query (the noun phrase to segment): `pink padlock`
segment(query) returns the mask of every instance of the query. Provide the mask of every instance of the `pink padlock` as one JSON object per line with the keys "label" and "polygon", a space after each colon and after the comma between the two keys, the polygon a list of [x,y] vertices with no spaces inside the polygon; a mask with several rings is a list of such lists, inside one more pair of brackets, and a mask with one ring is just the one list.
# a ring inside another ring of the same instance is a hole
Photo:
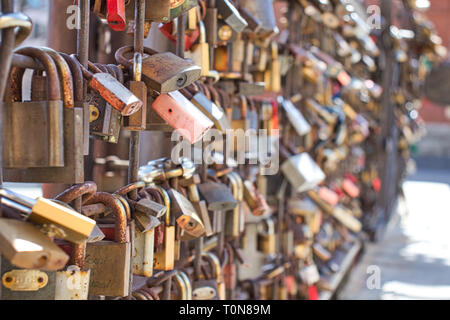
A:
{"label": "pink padlock", "polygon": [[152,105],[153,110],[175,130],[192,144],[202,139],[205,134],[214,124],[211,120],[204,115],[194,104],[178,91],[175,91],[159,95],[154,101]]}

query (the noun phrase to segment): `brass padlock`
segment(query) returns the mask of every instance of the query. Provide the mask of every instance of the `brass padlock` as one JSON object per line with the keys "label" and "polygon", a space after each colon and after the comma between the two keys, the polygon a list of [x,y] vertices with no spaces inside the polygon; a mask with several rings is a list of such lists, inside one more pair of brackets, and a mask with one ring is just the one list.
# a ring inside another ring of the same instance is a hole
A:
{"label": "brass padlock", "polygon": [[[205,274],[203,279],[198,279],[192,282],[192,300],[218,300],[217,277],[220,277],[220,271],[217,275],[217,268],[213,271],[215,274]],[[204,254],[202,254],[201,258],[205,259],[207,256]]]}
{"label": "brass padlock", "polygon": [[271,58],[269,62],[269,68],[265,71],[264,76],[264,81],[266,85],[265,90],[277,93],[281,91],[281,76],[280,63],[278,55],[278,46],[276,42],[272,42],[270,46],[271,46]]}
{"label": "brass padlock", "polygon": [[[159,53],[149,48],[144,48],[144,53],[147,54],[143,57],[142,68],[142,79],[149,89],[156,91],[161,94],[170,92],[184,88],[200,78],[201,74],[201,67],[198,66],[169,52]],[[121,47],[116,53],[115,56],[117,62],[131,69],[132,64],[128,58],[127,58],[133,50],[133,46]]]}
{"label": "brass padlock", "polygon": [[174,266],[175,256],[175,227],[172,223],[171,218],[171,204],[170,197],[166,190],[159,186],[155,186],[160,193],[165,205],[167,209],[165,219],[163,249],[162,251],[154,253],[154,257],[153,268],[157,270],[161,270],[166,271],[173,270]]}
{"label": "brass padlock", "polygon": [[198,27],[200,32],[199,43],[192,46],[190,51],[185,52],[185,58],[191,59],[196,65],[201,67],[201,76],[208,77],[210,74],[210,52],[208,43],[206,41],[206,31],[204,23],[201,19],[198,23]]}
{"label": "brass padlock", "polygon": [[54,237],[66,240],[75,243],[81,243],[87,240],[96,225],[95,221],[78,213],[72,209],[57,203],[51,200],[40,197],[35,200],[27,198],[9,190],[4,189],[0,189],[0,193],[2,197],[16,204],[25,215],[27,219],[40,227],[42,232],[46,233]]}
{"label": "brass padlock", "polygon": [[54,271],[62,269],[69,260],[69,256],[64,252],[49,238],[43,234],[35,227],[29,223],[17,220],[0,218],[0,249],[3,259],[8,259],[11,264],[19,268],[32,269],[38,269],[50,271]]}
{"label": "brass padlock", "polygon": [[[70,69],[72,76],[73,80],[74,92],[74,108],[83,110],[83,154],[88,156],[89,152],[89,141],[90,137],[89,132],[89,106],[85,99],[83,91],[84,87],[83,75],[78,63],[71,58],[68,54],[63,53],[59,53],[67,63]],[[70,146],[69,149],[73,149]],[[81,181],[76,181],[77,183]]]}
{"label": "brass padlock", "polygon": [[[3,167],[8,168],[58,167],[64,166],[63,121],[63,104],[61,95],[60,84],[55,63],[48,54],[36,48],[26,47],[16,52],[37,58],[44,65],[47,75],[48,101],[22,101],[22,78],[25,70],[17,67],[12,67],[5,96],[3,111],[3,139],[10,142],[3,145]],[[27,125],[27,130],[23,130],[23,125]]]}
{"label": "brass padlock", "polygon": [[[49,55],[56,65],[59,76],[61,92],[64,101],[63,116],[63,121],[64,167],[48,167],[20,169],[8,169],[4,171],[6,181],[34,182],[53,183],[57,182],[64,183],[78,183],[83,181],[84,174],[83,155],[85,150],[86,134],[83,129],[83,106],[78,105],[74,107],[74,89],[79,99],[80,94],[79,90],[83,87],[78,81],[74,87],[72,72],[73,68],[71,68],[62,55],[51,49],[47,48],[34,48],[33,51],[38,50]],[[73,73],[76,74],[76,69]]]}
{"label": "brass padlock", "polygon": [[117,296],[125,296],[129,294],[129,290],[131,270],[131,249],[130,236],[127,231],[127,214],[124,207],[119,199],[112,195],[104,192],[98,192],[85,203],[88,204],[102,203],[111,209],[115,217],[115,233],[114,237],[115,241],[102,241],[94,243],[88,243],[86,247],[86,267],[91,269],[91,275],[89,293],[92,295]]}
{"label": "brass padlock", "polygon": [[275,254],[276,252],[276,247],[275,224],[273,220],[273,219],[267,218],[269,219],[264,219],[261,223],[265,225],[266,230],[260,230],[257,234],[257,250],[265,254]]}
{"label": "brass padlock", "polygon": [[142,131],[146,129],[147,109],[147,87],[142,80],[142,54],[138,53],[134,53],[133,72],[133,80],[129,82],[127,86],[128,86],[131,92],[143,101],[143,106],[135,113],[129,116],[123,118],[123,125],[124,129],[134,131]]}

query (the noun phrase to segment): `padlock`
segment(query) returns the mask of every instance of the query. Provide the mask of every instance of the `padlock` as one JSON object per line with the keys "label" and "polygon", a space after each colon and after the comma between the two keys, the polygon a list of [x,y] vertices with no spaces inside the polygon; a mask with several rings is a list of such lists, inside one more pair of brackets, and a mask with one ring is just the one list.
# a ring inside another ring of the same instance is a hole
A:
{"label": "padlock", "polygon": [[[63,53],[59,53],[68,64],[72,75],[73,80],[74,92],[74,107],[76,111],[78,108],[82,109],[83,119],[83,154],[88,156],[89,152],[89,107],[88,103],[84,100],[84,87],[83,75],[78,63],[71,58],[68,54]],[[74,181],[74,183],[78,183],[82,181]],[[69,150],[73,148],[69,146]],[[76,132],[74,136],[78,135]]]}
{"label": "padlock", "polygon": [[119,111],[115,109],[100,96],[97,94],[90,93],[92,94],[88,94],[87,102],[89,106],[90,124],[90,131],[93,137],[96,137],[110,143],[118,143],[119,139],[122,119],[122,116]]}
{"label": "padlock", "polygon": [[124,30],[126,26],[125,5],[125,0],[107,0],[107,14],[106,18],[109,25],[114,31],[122,31]]}
{"label": "padlock", "polygon": [[[125,116],[130,115],[138,111],[143,106],[143,102],[133,94],[115,78],[111,74],[103,72],[92,64],[90,65],[90,69],[96,73],[93,73],[80,64],[84,76],[88,81],[89,87],[99,94],[104,99],[114,108],[120,111],[121,114]],[[76,58],[75,54],[70,56]]]}
{"label": "padlock", "polygon": [[279,96],[279,102],[283,108],[290,123],[296,132],[299,136],[303,136],[311,132],[311,127],[302,114],[294,105],[291,101],[283,98]]}
{"label": "padlock", "polygon": [[264,219],[261,223],[265,225],[266,230],[259,231],[257,235],[257,250],[265,254],[275,254],[276,252],[276,245],[275,224],[273,220],[274,219],[267,218],[269,219]]}
{"label": "padlock", "polygon": [[243,191],[244,199],[246,203],[251,211],[252,215],[257,216],[261,216],[271,211],[266,201],[252,182],[246,179],[243,183]]}
{"label": "padlock", "polygon": [[127,232],[127,215],[124,207],[119,199],[110,194],[102,192],[98,192],[85,203],[92,204],[101,203],[110,208],[115,216],[115,226],[114,241],[102,241],[94,243],[88,243],[86,247],[86,255],[85,264],[91,271],[91,276],[89,290],[89,295],[120,296],[125,296],[129,294],[129,290],[131,271],[131,267],[130,263],[131,257],[131,249],[130,236]]}
{"label": "padlock", "polygon": [[0,221],[0,249],[3,259],[9,260],[11,264],[18,268],[33,269],[38,269],[50,271],[54,271],[62,269],[67,263],[69,258],[67,254],[60,249],[52,240],[43,234],[35,227],[29,223],[17,220],[1,218]]}
{"label": "padlock", "polygon": [[199,192],[201,196],[206,202],[208,206],[208,210],[213,211],[229,211],[235,209],[239,202],[235,199],[227,186],[221,183],[211,181],[207,181],[198,185]]}
{"label": "padlock", "polygon": [[281,91],[281,76],[280,63],[278,55],[278,46],[276,42],[272,42],[270,46],[271,50],[271,58],[269,62],[269,68],[265,71],[264,75],[265,89],[268,91],[277,93]]}
{"label": "padlock", "polygon": [[284,162],[281,167],[281,170],[286,178],[290,183],[296,192],[301,192],[309,190],[316,186],[325,179],[325,175],[318,165],[314,161],[309,155],[308,153],[302,153],[291,157]]}
{"label": "padlock", "polygon": [[55,300],[56,272],[54,271],[45,271],[37,269],[19,269],[10,264],[8,260],[2,259],[1,264],[2,283],[0,292],[2,300]]}
{"label": "padlock", "polygon": [[174,284],[178,285],[179,294],[177,297],[171,296],[171,300],[192,300],[192,288],[191,283],[188,277],[184,272],[180,271],[178,271],[175,275],[173,279],[174,279]]}
{"label": "padlock", "polygon": [[258,30],[257,35],[262,38],[267,38],[279,32],[277,26],[275,19],[274,7],[272,1],[268,0],[263,0],[259,1],[255,0],[250,0],[248,1],[241,1],[240,6],[261,22],[261,26]]}
{"label": "padlock", "polygon": [[[136,222],[135,227],[135,232],[134,249],[132,254],[133,264],[133,274],[147,277],[151,277],[153,273],[154,241],[155,236],[154,232],[156,227],[160,225],[159,217],[166,213],[167,209],[159,203],[145,198],[133,200],[127,197],[127,200],[133,210],[133,216]],[[138,182],[126,186],[122,188],[114,193],[125,197],[131,193],[132,191],[141,189],[145,187],[145,183]]]}
{"label": "padlock", "polygon": [[[192,286],[192,300],[218,300],[217,277],[220,277],[220,273],[216,275],[217,269],[211,268],[213,274],[204,274],[205,279],[198,279],[193,281]],[[201,256],[202,260],[206,259],[207,255],[203,254]],[[211,262],[206,262],[209,263]]]}
{"label": "padlock", "polygon": [[[173,22],[168,22],[170,23],[160,24],[159,29],[161,33],[165,36],[175,45],[176,45],[178,37],[177,27],[177,23]],[[200,35],[200,30],[196,28],[197,29],[191,30],[186,30],[184,35],[185,43],[184,41],[185,50],[190,50],[195,42],[197,41]]]}
{"label": "padlock", "polygon": [[[48,167],[20,169],[9,169],[5,170],[5,181],[34,182],[53,183],[57,182],[64,183],[78,183],[83,181],[84,172],[83,157],[86,137],[83,128],[83,109],[78,106],[74,107],[74,97],[72,73],[67,62],[63,58],[60,54],[49,48],[36,48],[32,50],[38,50],[49,55],[53,59],[59,73],[61,93],[64,101],[63,116],[63,138],[64,150],[63,154],[65,163],[64,167]],[[77,82],[77,90],[81,87]]]}
{"label": "padlock", "polygon": [[[115,109],[97,93],[93,92],[88,92],[87,101],[88,108],[89,130],[93,137],[100,139],[109,143],[118,143],[121,128],[122,116],[119,110]],[[110,73],[121,83],[123,83],[123,72],[117,65],[110,65]],[[92,67],[92,63],[88,62],[88,65]],[[140,114],[138,110],[137,114]],[[143,106],[141,109],[146,107]],[[99,64],[98,68],[100,68]]]}
{"label": "padlock", "polygon": [[92,232],[96,223],[91,219],[80,214],[72,209],[45,198],[39,197],[35,200],[24,197],[12,191],[4,189],[0,189],[1,196],[19,205],[22,209],[26,219],[40,227],[41,231],[57,238],[63,239],[75,243],[85,242]]}
{"label": "padlock", "polygon": [[185,58],[191,59],[196,65],[201,67],[201,76],[208,77],[210,74],[210,59],[209,46],[206,40],[206,31],[204,23],[202,20],[198,21],[199,35],[199,40],[198,44],[193,45],[191,49],[185,52]]}
{"label": "padlock", "polygon": [[249,152],[248,145],[246,142],[245,135],[247,131],[250,127],[250,120],[247,115],[247,101],[246,97],[241,95],[237,99],[237,106],[235,105],[232,110],[232,118],[231,125],[233,137],[226,137],[229,139],[234,139],[233,143],[234,151],[242,151]]}
{"label": "padlock", "polygon": [[133,81],[130,81],[127,86],[133,94],[143,101],[143,106],[135,113],[123,119],[123,125],[124,129],[128,130],[137,131],[142,131],[146,129],[147,107],[147,88],[145,84],[142,80],[142,54],[138,53],[134,53],[133,74]]}
{"label": "padlock", "polygon": [[197,214],[197,213],[191,202],[179,192],[174,189],[170,189],[168,193],[171,198],[171,205],[172,203],[171,211],[173,215],[176,219],[178,225],[186,234],[187,232],[190,237],[197,238],[204,235],[205,229],[201,219]]}
{"label": "padlock", "polygon": [[182,136],[192,144],[202,139],[205,133],[215,124],[205,116],[197,107],[178,91],[174,91],[169,93],[159,95],[152,104],[152,109],[164,120]]}
{"label": "padlock", "polygon": [[219,259],[216,255],[211,252],[205,252],[201,254],[206,258],[206,259],[210,261],[210,263],[213,267],[217,285],[218,300],[226,300],[226,291],[225,280],[224,278],[220,260]]}
{"label": "padlock", "polygon": [[182,93],[206,116],[214,123],[216,129],[223,133],[227,130],[231,128],[226,114],[224,110],[219,106],[205,96],[202,92],[198,91],[191,87],[187,87],[186,89],[182,89]]}
{"label": "padlock", "polygon": [[248,26],[247,22],[241,15],[235,6],[228,0],[216,0],[216,6],[218,10],[218,13],[227,24],[232,28],[234,32],[239,33],[243,32],[246,27]]}
{"label": "padlock", "polygon": [[326,213],[332,216],[350,230],[354,232],[359,232],[362,228],[361,222],[352,215],[351,211],[340,205],[333,206],[326,202],[322,200],[316,190],[308,190],[308,196],[316,203],[318,207]]}
{"label": "padlock", "polygon": [[163,247],[162,251],[156,252],[154,253],[154,257],[153,268],[157,270],[169,271],[174,269],[175,253],[175,227],[172,223],[171,218],[171,204],[170,197],[166,190],[159,186],[154,187],[159,191],[162,198],[167,209],[165,217]]}
{"label": "padlock", "polygon": [[[90,279],[90,269],[85,269],[86,243],[101,241],[105,236],[96,225],[89,238],[84,243],[72,244],[70,251],[71,256],[69,265],[63,270],[56,272],[55,283],[55,300],[87,300],[88,296]],[[78,198],[80,198],[85,201],[95,194],[97,187],[94,182],[85,182],[85,183],[72,186],[56,197],[60,201],[67,204]]]}
{"label": "padlock", "polygon": [[242,230],[242,226],[245,222],[244,211],[244,206],[243,202],[244,196],[244,188],[242,180],[240,176],[235,172],[231,172],[227,174],[227,175],[232,187],[233,197],[237,200],[238,204],[231,212],[227,213],[225,220],[225,235],[231,237],[237,237],[241,234]]}
{"label": "padlock", "polygon": [[[86,202],[90,198],[97,192],[97,186],[95,182],[87,181],[81,184],[76,184],[65,190],[61,193],[54,197],[54,200],[59,203],[70,204],[76,199],[81,198],[82,203]],[[89,242],[96,242],[102,240],[105,236],[98,226],[96,223],[91,233],[88,237],[86,241]],[[81,214],[82,214],[88,217],[88,215],[84,212],[82,207]],[[84,253],[83,255],[83,261],[84,259]]]}
{"label": "padlock", "polygon": [[[61,96],[60,84],[55,63],[48,54],[36,48],[26,47],[16,52],[34,57],[44,65],[47,75],[48,101],[35,101],[22,102],[22,76],[26,70],[15,67],[11,70],[5,96],[3,112],[3,139],[10,142],[3,145],[3,167],[8,168],[59,167],[64,167],[63,121],[63,104]],[[21,130],[24,124],[28,125],[26,130]]]}
{"label": "padlock", "polygon": [[[201,67],[198,66],[169,52],[159,53],[149,48],[144,48],[144,53],[147,55],[143,57],[142,72],[142,80],[144,81],[148,88],[156,91],[162,94],[181,89],[191,84],[200,78],[201,74]],[[133,51],[133,46],[121,47],[116,53],[115,56],[117,62],[129,68],[132,68],[132,64],[127,56]]]}

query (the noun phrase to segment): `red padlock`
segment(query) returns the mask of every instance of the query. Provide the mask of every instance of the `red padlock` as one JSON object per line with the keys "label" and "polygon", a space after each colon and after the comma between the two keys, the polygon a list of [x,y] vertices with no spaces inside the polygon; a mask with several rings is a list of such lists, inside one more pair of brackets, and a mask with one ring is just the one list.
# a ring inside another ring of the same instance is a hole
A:
{"label": "red padlock", "polygon": [[[185,38],[185,51],[189,51],[194,43],[199,39],[200,33],[199,28],[196,29],[192,31],[186,31]],[[161,24],[159,28],[162,33],[173,43],[176,44],[177,40],[177,38],[174,34],[174,23],[172,22],[168,22],[170,23]]]}
{"label": "red padlock", "polygon": [[107,0],[107,21],[110,27],[115,31],[121,31],[125,30],[126,26],[125,4],[125,0]]}

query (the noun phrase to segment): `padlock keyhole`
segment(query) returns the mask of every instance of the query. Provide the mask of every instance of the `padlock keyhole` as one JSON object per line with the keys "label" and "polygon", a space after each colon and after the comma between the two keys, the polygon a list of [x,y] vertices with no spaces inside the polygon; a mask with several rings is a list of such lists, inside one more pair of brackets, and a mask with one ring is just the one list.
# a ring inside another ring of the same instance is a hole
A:
{"label": "padlock keyhole", "polygon": [[187,80],[187,76],[184,74],[182,75],[180,75],[176,82],[177,86],[180,87],[184,86]]}

